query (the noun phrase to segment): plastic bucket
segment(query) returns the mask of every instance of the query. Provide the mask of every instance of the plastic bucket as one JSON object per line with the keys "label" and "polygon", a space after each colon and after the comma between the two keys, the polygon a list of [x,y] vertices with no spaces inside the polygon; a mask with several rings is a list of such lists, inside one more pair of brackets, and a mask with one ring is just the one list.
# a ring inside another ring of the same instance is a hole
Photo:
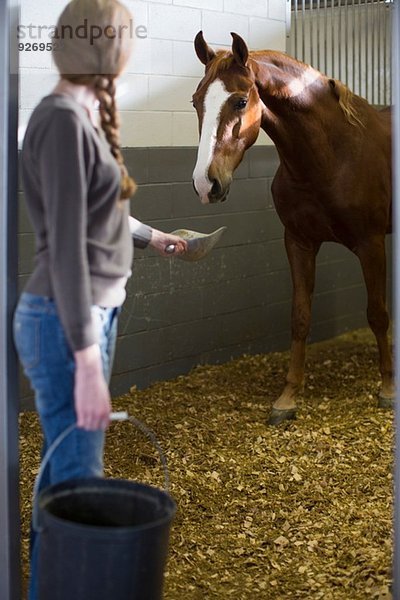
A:
{"label": "plastic bucket", "polygon": [[167,556],[170,526],[176,511],[176,504],[167,492],[145,484],[123,480],[93,478],[70,480],[47,488],[37,497],[36,508],[39,527],[38,586],[40,600],[158,600],[162,598],[164,570]]}

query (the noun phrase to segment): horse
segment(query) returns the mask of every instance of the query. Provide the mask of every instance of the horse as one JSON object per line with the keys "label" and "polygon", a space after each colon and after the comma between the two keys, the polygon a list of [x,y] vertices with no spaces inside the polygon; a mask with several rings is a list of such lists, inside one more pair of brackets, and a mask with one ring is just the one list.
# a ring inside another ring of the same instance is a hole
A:
{"label": "horse", "polygon": [[378,111],[340,82],[282,52],[267,50],[250,52],[244,40],[237,33],[232,33],[232,49],[215,51],[205,41],[203,33],[198,32],[194,44],[197,57],[205,66],[205,74],[194,93],[192,101],[198,116],[200,138],[193,178],[194,189],[204,204],[227,200],[234,170],[240,163],[246,150],[255,143],[261,128],[268,134],[276,146],[280,162],[272,184],[272,194],[277,213],[284,227],[284,241],[290,267],[293,286],[291,325],[292,335],[289,367],[283,392],[273,405],[269,420],[271,426],[296,418],[296,401],[304,383],[306,340],[310,329],[312,296],[314,291],[316,257],[322,243],[328,241],[341,243],[357,256],[361,264],[368,297],[367,318],[377,342],[382,385],[380,390],[378,407],[392,407],[394,395],[392,359],[388,339],[389,318],[386,303],[386,273],[385,234],[391,232],[391,124],[390,109]]}

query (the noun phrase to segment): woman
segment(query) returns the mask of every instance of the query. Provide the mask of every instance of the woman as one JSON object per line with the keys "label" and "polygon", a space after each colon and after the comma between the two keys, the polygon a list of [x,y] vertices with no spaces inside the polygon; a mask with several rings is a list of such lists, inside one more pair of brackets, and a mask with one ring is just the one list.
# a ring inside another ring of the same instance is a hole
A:
{"label": "woman", "polygon": [[[21,362],[35,392],[35,400],[44,435],[44,450],[72,423],[79,425],[52,458],[41,487],[76,477],[102,476],[103,470],[103,442],[110,415],[110,397],[108,386],[112,365],[119,309],[125,298],[125,287],[132,263],[132,235],[137,246],[144,247],[149,244],[167,257],[166,246],[174,245],[176,254],[186,251],[186,242],[142,224],[129,216],[129,200],[137,186],[128,175],[120,148],[119,123],[115,101],[115,82],[128,61],[132,41],[129,36],[132,22],[130,12],[116,0],[72,0],[60,16],[54,38],[53,56],[61,77],[54,91],[43,99],[33,113],[27,129],[22,152],[22,173],[27,206],[36,236],[36,260],[35,267],[17,306],[14,322],[15,341]],[[30,600],[38,599],[36,564],[37,538],[32,535]],[[98,130],[95,109],[99,103],[102,131]],[[97,31],[96,37],[81,36],[85,32]]]}

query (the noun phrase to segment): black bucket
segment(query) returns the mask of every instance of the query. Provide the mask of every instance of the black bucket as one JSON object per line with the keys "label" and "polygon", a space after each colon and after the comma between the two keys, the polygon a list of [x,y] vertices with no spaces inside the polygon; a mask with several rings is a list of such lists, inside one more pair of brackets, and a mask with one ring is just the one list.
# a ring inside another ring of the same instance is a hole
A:
{"label": "black bucket", "polygon": [[91,478],[71,480],[47,488],[38,496],[36,508],[39,526],[38,588],[40,600],[160,600],[162,596],[164,570],[167,556],[170,526],[176,511],[176,504],[167,492],[145,484],[123,480]]}

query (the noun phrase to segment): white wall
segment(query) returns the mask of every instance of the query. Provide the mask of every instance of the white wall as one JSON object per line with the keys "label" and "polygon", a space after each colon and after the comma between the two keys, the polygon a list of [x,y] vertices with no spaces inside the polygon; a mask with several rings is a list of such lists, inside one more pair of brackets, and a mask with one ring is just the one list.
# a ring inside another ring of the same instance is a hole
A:
{"label": "white wall", "polygon": [[[119,104],[123,120],[122,135],[123,146],[135,147],[146,146],[192,146],[198,144],[197,119],[190,103],[191,97],[203,73],[203,68],[193,51],[193,39],[201,28],[209,44],[215,47],[229,47],[231,39],[229,31],[234,31],[242,35],[252,49],[270,48],[284,51],[286,47],[285,0],[124,0],[134,15],[136,27],[140,25],[147,29],[147,39],[137,39],[134,53],[125,74],[120,78],[119,93]],[[20,104],[21,138],[32,110],[42,97],[49,93],[57,80],[57,75],[48,52],[24,52],[20,52],[21,95]],[[52,0],[46,3],[35,0],[21,0],[21,22],[24,26],[55,25],[58,15],[66,4],[67,0]],[[268,143],[266,136],[262,135],[258,143]],[[26,39],[19,42],[35,41]]]}

